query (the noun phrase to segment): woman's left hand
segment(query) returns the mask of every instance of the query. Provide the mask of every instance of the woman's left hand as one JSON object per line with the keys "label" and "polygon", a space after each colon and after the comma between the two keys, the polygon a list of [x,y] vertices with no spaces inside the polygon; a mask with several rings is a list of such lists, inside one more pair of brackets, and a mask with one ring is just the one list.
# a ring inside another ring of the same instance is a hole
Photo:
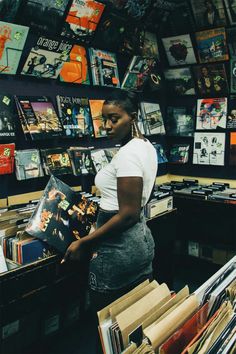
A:
{"label": "woman's left hand", "polygon": [[69,260],[76,261],[81,261],[86,259],[88,255],[88,246],[85,241],[84,239],[80,239],[71,243],[69,247],[67,249],[63,259],[62,259],[61,263],[63,263]]}

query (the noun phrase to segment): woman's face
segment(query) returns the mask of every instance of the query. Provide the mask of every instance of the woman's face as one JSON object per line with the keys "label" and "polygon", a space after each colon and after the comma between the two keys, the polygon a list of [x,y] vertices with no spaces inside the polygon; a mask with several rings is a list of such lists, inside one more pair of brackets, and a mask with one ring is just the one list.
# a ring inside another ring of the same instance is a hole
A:
{"label": "woman's face", "polygon": [[112,104],[104,104],[103,107],[102,113],[104,121],[104,125],[106,130],[109,137],[119,140],[122,140],[128,136],[131,132],[131,127],[133,120],[133,118],[120,106]]}

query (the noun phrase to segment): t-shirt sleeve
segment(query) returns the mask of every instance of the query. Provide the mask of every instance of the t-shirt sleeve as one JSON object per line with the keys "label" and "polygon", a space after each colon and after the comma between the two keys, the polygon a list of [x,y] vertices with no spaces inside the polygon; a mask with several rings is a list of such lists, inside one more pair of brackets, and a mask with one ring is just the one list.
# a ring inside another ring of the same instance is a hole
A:
{"label": "t-shirt sleeve", "polygon": [[139,157],[138,152],[132,151],[128,151],[124,150],[118,152],[115,160],[115,164],[116,176],[119,177],[143,177],[144,173],[143,172],[143,167]]}

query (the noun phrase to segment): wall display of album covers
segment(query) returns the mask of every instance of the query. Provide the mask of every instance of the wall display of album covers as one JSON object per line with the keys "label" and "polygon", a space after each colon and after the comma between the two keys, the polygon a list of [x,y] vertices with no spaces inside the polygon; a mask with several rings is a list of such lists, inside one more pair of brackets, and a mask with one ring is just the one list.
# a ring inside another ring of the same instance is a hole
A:
{"label": "wall display of album covers", "polygon": [[227,126],[226,124],[227,129],[236,129],[236,95],[231,95],[228,100],[228,104],[227,121]]}
{"label": "wall display of album covers", "polygon": [[230,147],[229,164],[235,166],[236,166],[236,132],[231,132],[230,135]]}

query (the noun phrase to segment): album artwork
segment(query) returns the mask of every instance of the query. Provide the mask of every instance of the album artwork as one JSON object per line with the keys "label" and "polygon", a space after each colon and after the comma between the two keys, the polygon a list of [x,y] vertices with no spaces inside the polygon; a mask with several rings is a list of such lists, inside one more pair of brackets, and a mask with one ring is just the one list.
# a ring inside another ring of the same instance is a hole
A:
{"label": "album artwork", "polygon": [[0,5],[0,21],[4,21],[10,23],[14,23],[17,15],[18,10],[23,2],[23,0],[1,0]]}
{"label": "album artwork", "polygon": [[121,87],[120,86],[119,76],[117,63],[116,54],[114,53],[99,49],[89,48],[89,52],[91,68],[92,78],[94,85],[107,86],[117,88]]}
{"label": "album artwork", "polygon": [[152,1],[150,0],[117,0],[109,0],[113,7],[118,10],[122,12],[124,15],[128,16],[133,19],[137,20],[141,20],[145,15],[146,14],[148,14],[151,6]]}
{"label": "album artwork", "polygon": [[0,21],[0,44],[1,42],[0,51],[0,74],[16,74],[16,73],[21,56],[29,30],[29,27],[19,25]]}
{"label": "album artwork", "polygon": [[61,136],[63,133],[63,128],[61,123],[57,115],[52,102],[50,98],[45,96],[15,96],[19,113],[19,116],[23,131],[26,134],[30,134],[31,140],[37,140],[41,139],[52,138],[56,136]]}
{"label": "album artwork", "polygon": [[108,165],[109,161],[106,155],[104,150],[102,149],[98,149],[96,150],[92,150],[91,153],[91,157],[93,162],[94,168],[94,169],[96,172],[97,173],[106,166]]}
{"label": "album artwork", "polygon": [[96,31],[92,42],[92,46],[98,48],[105,49],[109,48],[110,51],[118,52],[117,51],[122,42],[122,39],[125,33],[127,25],[127,20],[119,11],[104,11],[103,16],[102,16]]}
{"label": "album artwork", "polygon": [[53,0],[26,0],[25,4],[22,8],[20,15],[21,15],[21,22],[26,25],[38,31],[46,31],[52,34],[58,34],[62,26],[63,16],[67,6],[69,0],[61,0],[57,1]]}
{"label": "album artwork", "polygon": [[28,149],[24,150],[16,150],[15,153],[15,168],[16,176],[17,180],[22,180],[40,177],[44,175],[40,157],[40,154],[38,149]]}
{"label": "album artwork", "polygon": [[226,29],[227,38],[227,42],[229,50],[230,58],[235,57],[236,55],[236,29],[235,27],[231,27]]}
{"label": "album artwork", "polygon": [[174,107],[170,106],[166,108],[168,109],[167,110],[166,129],[167,135],[172,136],[193,136],[194,130],[194,125],[195,121],[194,116],[194,109],[192,109],[185,107]]}
{"label": "album artwork", "polygon": [[70,147],[67,151],[70,157],[70,158],[72,165],[73,174],[77,176],[82,175],[92,174],[94,173],[94,169],[93,164],[91,157],[91,151],[89,148],[75,147]]}
{"label": "album artwork", "polygon": [[194,66],[193,69],[197,90],[199,96],[209,96],[207,97],[216,96],[223,96],[228,94],[228,90],[227,77],[224,64],[208,64],[210,65],[205,64],[205,65]]}
{"label": "album artwork", "polygon": [[236,57],[232,57],[230,60],[230,89],[231,93],[236,93]]}
{"label": "album artwork", "polygon": [[234,0],[224,0],[229,21],[231,25],[235,25],[236,23],[236,1]]}
{"label": "album artwork", "polygon": [[226,33],[224,28],[218,28],[199,32],[196,33],[196,37],[198,53],[200,63],[205,63],[219,61],[228,60],[229,58],[228,51],[226,43]]}
{"label": "album artwork", "polygon": [[13,173],[14,169],[14,159],[15,145],[14,143],[11,143],[7,144],[0,144],[0,175],[5,174],[9,174]]}
{"label": "album artwork", "polygon": [[235,166],[236,164],[236,132],[230,132],[230,148],[229,163],[232,167],[232,165]]}
{"label": "album artwork", "polygon": [[80,41],[86,43],[90,42],[94,34],[103,12],[105,7],[103,3],[97,1],[85,0],[73,0],[67,16],[63,26],[61,35],[67,37],[71,39]]}
{"label": "album artwork", "polygon": [[96,219],[98,208],[98,203],[95,202],[93,198],[86,197],[83,193],[76,193],[67,185],[59,179],[53,176],[51,176],[49,181],[38,204],[29,221],[25,229],[26,233],[30,235],[46,242],[64,255],[69,245],[75,240],[88,234]]}
{"label": "album artwork", "polygon": [[185,68],[182,68],[168,69],[164,71],[164,74],[166,81],[168,93],[176,95],[194,95],[195,93],[194,81],[193,80],[189,66]]}
{"label": "album artwork", "polygon": [[193,17],[189,3],[186,1],[179,0],[179,1],[174,3],[175,7],[173,10],[172,14],[170,14],[165,22],[162,27],[162,32],[165,32],[162,34],[172,35],[184,33],[186,32],[186,28],[188,28],[189,32],[194,32],[195,29],[195,25]]}
{"label": "album artwork", "polygon": [[141,102],[140,104],[141,112],[145,129],[146,135],[161,134],[165,134],[165,128],[162,115],[160,108],[160,105],[157,103],[145,102]]}
{"label": "album artwork", "polygon": [[197,28],[213,28],[219,26],[224,26],[227,24],[226,17],[224,9],[223,0],[215,0],[206,2],[205,0],[191,0],[191,3],[194,16]]}
{"label": "album artwork", "polygon": [[235,95],[231,95],[228,100],[228,104],[227,121],[226,128],[229,129],[236,129],[236,97]]}
{"label": "album artwork", "polygon": [[157,60],[159,57],[159,53],[156,34],[151,32],[147,31],[139,26],[135,26],[131,23],[127,23],[122,37],[121,38],[121,42],[119,46],[119,52],[123,54],[132,55],[138,55],[144,57],[155,57]]}
{"label": "album artwork", "polygon": [[63,63],[60,73],[60,81],[65,82],[67,82],[77,84],[84,84],[89,85],[90,83],[87,57],[86,50],[83,46],[78,45],[74,45],[71,50],[67,61]]}
{"label": "album artwork", "polygon": [[70,51],[73,45],[68,42],[51,38],[40,36],[37,40],[35,44],[30,50],[28,57],[23,67],[21,74],[24,75],[34,76],[38,78],[45,78],[56,79],[59,75],[61,69],[63,65],[68,59]]}
{"label": "album artwork", "polygon": [[41,154],[46,175],[54,175],[71,174],[72,172],[72,168],[70,159],[67,150],[64,148],[49,148],[47,149],[41,149]]}
{"label": "album artwork", "polygon": [[193,160],[193,164],[209,165],[213,165],[224,166],[225,143],[225,133],[202,133],[196,132],[194,135],[194,143]]}
{"label": "album artwork", "polygon": [[188,144],[174,144],[170,147],[169,158],[169,162],[171,163],[180,164],[184,164],[188,162],[189,158],[189,151],[190,145]]}
{"label": "album artwork", "polygon": [[14,141],[15,135],[15,117],[14,100],[13,96],[6,94],[7,95],[1,94],[0,97],[0,140],[6,140],[13,139]]}
{"label": "album artwork", "polygon": [[164,46],[168,61],[170,66],[177,66],[196,63],[196,59],[193,48],[191,39],[189,34],[185,34],[185,35],[174,36],[172,37],[162,38],[162,41]]}
{"label": "album artwork", "polygon": [[68,137],[81,137],[86,135],[93,136],[93,131],[92,120],[90,111],[89,102],[88,98],[83,98],[57,95],[56,97],[58,106],[59,117],[64,129],[65,135]]}
{"label": "album artwork", "polygon": [[225,129],[226,127],[227,104],[227,99],[228,98],[225,97],[221,98],[214,98],[198,99],[197,102],[197,107],[196,128],[197,130],[214,129],[222,128]]}
{"label": "album artwork", "polygon": [[107,131],[104,123],[105,123],[103,118],[102,115],[102,109],[104,101],[105,100],[96,100],[90,99],[89,101],[93,125],[95,138],[107,137]]}
{"label": "album artwork", "polygon": [[136,91],[143,91],[144,89],[148,89],[152,91],[159,91],[162,86],[162,78],[159,71],[158,67],[158,63],[155,58],[151,58],[138,56],[134,56],[129,64],[123,79],[121,87],[124,89]]}
{"label": "album artwork", "polygon": [[164,147],[160,144],[154,143],[152,143],[155,149],[156,149],[157,155],[158,164],[167,163],[168,161],[165,151],[163,148]]}

